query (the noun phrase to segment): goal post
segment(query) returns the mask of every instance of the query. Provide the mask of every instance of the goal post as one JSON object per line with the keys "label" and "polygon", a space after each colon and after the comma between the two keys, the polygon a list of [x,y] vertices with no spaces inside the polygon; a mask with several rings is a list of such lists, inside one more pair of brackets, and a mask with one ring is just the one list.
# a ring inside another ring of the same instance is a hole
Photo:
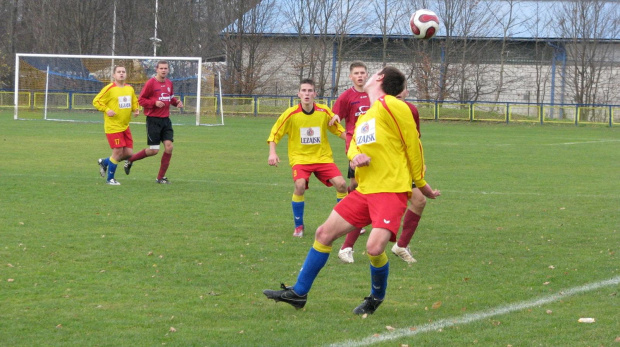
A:
{"label": "goal post", "polygon": [[[103,122],[103,115],[92,106],[92,100],[103,87],[112,81],[112,72],[114,65],[123,65],[127,71],[127,84],[133,86],[137,96],[147,80],[155,75],[157,61],[164,60],[168,62],[170,69],[168,77],[173,83],[175,96],[185,104],[183,109],[171,107],[171,119],[173,124],[202,125],[223,125],[223,115],[217,74],[211,69],[205,68],[200,57],[115,56],[90,55],[34,54],[17,53],[15,63],[14,119],[40,119],[56,121],[85,122]],[[144,118],[135,119],[143,122]]]}

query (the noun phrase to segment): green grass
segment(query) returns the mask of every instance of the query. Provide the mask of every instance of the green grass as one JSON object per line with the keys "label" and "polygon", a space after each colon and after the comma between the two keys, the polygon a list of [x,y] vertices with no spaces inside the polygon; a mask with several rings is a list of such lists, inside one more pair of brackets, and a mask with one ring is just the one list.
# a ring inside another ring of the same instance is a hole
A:
{"label": "green grass", "polygon": [[[334,252],[315,283],[304,311],[265,299],[261,290],[293,283],[313,238],[294,239],[290,205],[293,186],[284,143],[277,150],[284,162],[277,168],[267,166],[267,137],[275,117],[228,118],[224,127],[177,126],[173,159],[167,175],[174,184],[165,187],[154,183],[161,155],[135,163],[131,176],[118,172],[119,187],[107,186],[99,175],[96,159],[110,154],[101,124],[12,120],[10,112],[0,113],[2,150],[0,158],[0,344],[6,346],[163,346],[310,346],[357,341],[376,335],[390,337],[387,325],[408,333],[376,345],[455,346],[611,346],[620,335],[618,283],[520,310],[521,303],[620,276],[618,253],[620,240],[620,130],[615,128],[538,125],[423,122],[422,130],[429,182],[444,193],[439,199],[429,202],[411,246],[418,263],[409,266],[390,254],[391,270],[387,299],[375,314],[364,319],[350,313],[369,292],[368,262],[363,251],[367,235],[357,241],[354,265],[340,264]],[[335,201],[335,191],[312,179],[306,197],[306,229],[313,230],[325,220]],[[451,321],[508,305],[516,308],[507,313],[420,333],[413,331],[444,319]],[[346,169],[343,141],[330,137],[338,165]],[[132,125],[136,151],[145,146],[144,125]],[[595,317],[595,324],[578,324],[579,317]]]}

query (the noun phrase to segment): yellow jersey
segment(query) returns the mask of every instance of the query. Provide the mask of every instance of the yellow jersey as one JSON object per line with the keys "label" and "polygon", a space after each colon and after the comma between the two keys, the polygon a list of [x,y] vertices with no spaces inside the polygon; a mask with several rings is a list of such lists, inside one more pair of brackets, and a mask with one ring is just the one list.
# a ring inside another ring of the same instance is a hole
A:
{"label": "yellow jersey", "polygon": [[[117,85],[113,82],[102,89],[93,100],[93,106],[104,114],[104,129],[105,133],[117,133],[122,132],[128,128],[132,112],[139,108],[138,100],[133,87],[127,84],[121,87]],[[112,117],[108,116],[106,112],[111,109],[117,114]]]}
{"label": "yellow jersey", "polygon": [[427,184],[424,178],[424,164],[423,151],[414,119],[410,108],[402,101],[390,95],[386,95],[380,98],[373,103],[366,113],[360,116],[357,121],[355,131],[347,155],[351,161],[358,154],[364,153],[371,158],[369,166],[357,167],[355,171],[355,177],[358,183],[358,191],[363,194],[394,192],[410,192],[412,188],[412,180],[418,188]]}
{"label": "yellow jersey", "polygon": [[267,143],[271,142],[278,143],[284,135],[288,135],[288,148],[289,164],[292,166],[299,164],[310,164],[333,163],[333,155],[327,134],[328,131],[339,137],[345,130],[337,121],[333,126],[328,126],[328,122],[335,114],[325,105],[319,104],[315,104],[311,113],[306,113],[303,109],[301,104],[297,105],[289,108],[283,113],[282,113],[272,128]]}

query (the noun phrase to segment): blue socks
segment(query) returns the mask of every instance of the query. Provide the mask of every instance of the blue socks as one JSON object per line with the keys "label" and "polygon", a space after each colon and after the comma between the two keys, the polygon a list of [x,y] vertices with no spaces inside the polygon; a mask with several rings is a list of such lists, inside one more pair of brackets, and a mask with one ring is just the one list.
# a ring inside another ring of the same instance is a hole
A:
{"label": "blue socks", "polygon": [[370,267],[371,279],[371,294],[376,298],[380,300],[384,299],[386,293],[387,283],[389,272],[389,263],[387,263],[381,267],[374,267],[371,263]]}
{"label": "blue socks", "polygon": [[[293,286],[293,290],[299,295],[304,295],[309,292],[314,281],[320,271],[326,263],[329,257],[329,253],[332,247],[323,245],[315,241],[314,245],[310,250],[299,273],[296,284]],[[317,247],[320,251],[316,249]]]}
{"label": "blue socks", "polygon": [[303,225],[303,219],[305,203],[304,201],[298,202],[292,201],[292,208],[294,217],[295,227],[297,227]]}
{"label": "blue socks", "polygon": [[118,162],[117,162],[110,157],[105,159],[104,162],[106,162],[108,166],[108,173],[107,180],[109,181],[112,179],[114,179],[115,172],[117,168]]}

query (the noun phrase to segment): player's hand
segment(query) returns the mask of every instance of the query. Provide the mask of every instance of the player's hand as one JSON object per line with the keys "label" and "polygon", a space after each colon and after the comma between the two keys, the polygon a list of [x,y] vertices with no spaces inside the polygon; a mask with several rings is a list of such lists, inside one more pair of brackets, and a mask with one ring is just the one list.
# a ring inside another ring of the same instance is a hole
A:
{"label": "player's hand", "polygon": [[426,198],[434,199],[441,195],[441,192],[438,190],[432,189],[432,187],[428,184],[426,184],[426,185],[421,188],[420,187],[420,192],[422,192],[424,196],[428,197]]}
{"label": "player's hand", "polygon": [[280,160],[277,154],[270,154],[268,160],[268,164],[271,166],[275,166],[277,167]]}
{"label": "player's hand", "polygon": [[335,124],[336,123],[340,123],[340,117],[338,115],[334,115],[330,120],[328,123],[329,126],[331,126]]}
{"label": "player's hand", "polygon": [[140,113],[140,110],[138,109],[134,111],[134,117],[138,117]]}
{"label": "player's hand", "polygon": [[116,115],[116,114],[113,110],[109,109],[110,110],[106,111],[106,114],[110,117],[112,117]]}
{"label": "player's hand", "polygon": [[159,100],[155,102],[155,106],[159,108],[164,107],[165,105],[165,103],[161,101],[159,101]]}
{"label": "player's hand", "polygon": [[357,155],[351,160],[351,164],[350,165],[353,170],[357,167],[369,166],[370,164],[371,158],[365,154],[362,153]]}
{"label": "player's hand", "polygon": [[179,108],[183,108],[184,106],[182,101],[178,101],[177,106],[175,107]]}

